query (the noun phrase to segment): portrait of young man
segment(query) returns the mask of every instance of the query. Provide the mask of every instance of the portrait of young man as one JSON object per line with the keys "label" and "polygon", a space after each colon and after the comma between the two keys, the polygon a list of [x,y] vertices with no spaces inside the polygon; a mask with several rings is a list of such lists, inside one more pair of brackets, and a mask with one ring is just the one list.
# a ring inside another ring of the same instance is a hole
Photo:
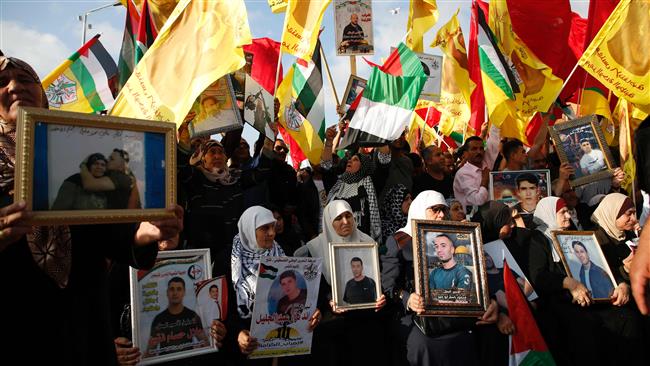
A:
{"label": "portrait of young man", "polygon": [[456,245],[450,234],[439,234],[434,239],[434,245],[437,256],[442,264],[430,271],[429,278],[429,286],[431,290],[440,289],[450,289],[455,288],[466,289],[470,289],[472,284],[472,274],[465,266],[457,262],[454,257]]}
{"label": "portrait of young man", "polygon": [[584,138],[580,140],[580,149],[582,150],[583,154],[579,161],[580,169],[583,175],[587,175],[595,173],[600,171],[604,169],[606,165],[603,152],[599,149],[594,148],[591,143],[589,139]]}
{"label": "portrait of young man", "polygon": [[343,301],[349,304],[358,304],[375,302],[377,300],[376,283],[373,279],[364,274],[364,268],[362,259],[358,257],[353,257],[350,262],[353,278],[347,281],[344,292]]}
{"label": "portrait of young man", "polygon": [[293,270],[286,270],[280,276],[280,283],[284,296],[278,301],[276,313],[289,315],[292,320],[293,321],[298,319],[304,310],[307,297],[307,289],[301,289],[298,285],[296,274]]}
{"label": "portrait of young man", "polygon": [[197,313],[185,306],[183,302],[186,292],[186,285],[184,280],[180,277],[173,277],[168,282],[166,294],[168,301],[168,307],[156,316],[153,320],[151,326],[150,337],[147,345],[146,356],[158,356],[198,348],[209,346],[209,342],[206,332],[203,327],[201,319]]}

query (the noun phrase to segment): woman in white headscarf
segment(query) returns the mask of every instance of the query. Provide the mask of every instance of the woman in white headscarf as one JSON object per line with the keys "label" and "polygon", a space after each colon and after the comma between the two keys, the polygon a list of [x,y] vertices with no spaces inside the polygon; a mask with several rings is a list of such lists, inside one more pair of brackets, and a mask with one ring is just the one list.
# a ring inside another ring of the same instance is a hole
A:
{"label": "woman in white headscarf", "polygon": [[[241,326],[237,338],[238,345],[242,354],[248,355],[257,348],[258,344],[256,339],[250,336],[249,329],[255,301],[256,284],[259,271],[260,259],[265,256],[285,256],[284,252],[275,241],[275,219],[271,211],[260,206],[253,206],[244,211],[238,223],[239,232],[233,239],[233,247],[231,257],[232,281],[236,292],[237,310]],[[320,312],[317,308],[310,320],[311,328],[315,327],[320,319]]]}
{"label": "woman in white headscarf", "polygon": [[413,264],[413,235],[412,226],[414,220],[432,220],[439,221],[448,217],[449,211],[445,198],[441,193],[429,190],[421,192],[413,201],[410,206],[406,225],[388,238],[386,243],[387,253],[381,256],[382,267],[382,284],[385,292],[391,296],[398,314],[403,314],[398,324],[394,324],[396,330],[392,334],[398,333],[400,338],[391,343],[395,345],[406,344],[406,349],[394,349],[393,352],[408,360],[409,365],[431,365],[448,364],[479,365],[478,349],[473,331],[476,324],[491,324],[496,322],[498,306],[496,301],[492,300],[487,312],[477,321],[473,318],[445,318],[417,316],[425,311],[424,297],[416,293]]}
{"label": "woman in white headscarf", "polygon": [[[325,309],[323,325],[315,335],[313,354],[315,359],[321,359],[322,364],[354,364],[358,361],[362,363],[377,364],[373,361],[373,357],[380,358],[381,352],[366,353],[366,347],[377,347],[382,350],[383,334],[379,319],[373,310],[357,310],[345,313],[339,309],[334,309],[331,288],[333,280],[330,263],[329,243],[371,243],[375,242],[371,237],[359,230],[356,224],[351,206],[345,200],[333,200],[324,208],[322,221],[323,231],[318,237],[313,239],[295,253],[296,256],[308,256],[323,259],[323,274],[319,294],[319,308]],[[382,293],[375,304],[375,310],[381,309],[385,304],[385,298]],[[336,359],[344,355],[345,359]]]}

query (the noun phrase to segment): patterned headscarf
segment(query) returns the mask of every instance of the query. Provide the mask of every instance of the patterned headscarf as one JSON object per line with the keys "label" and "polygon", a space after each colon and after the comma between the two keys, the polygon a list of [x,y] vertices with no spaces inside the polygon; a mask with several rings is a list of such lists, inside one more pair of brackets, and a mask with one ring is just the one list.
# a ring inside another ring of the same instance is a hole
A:
{"label": "patterned headscarf", "polygon": [[368,155],[360,153],[353,155],[358,157],[360,161],[360,168],[357,172],[353,173],[344,172],[340,177],[340,180],[345,183],[355,183],[360,181],[367,176],[373,174],[375,167],[372,158]]}
{"label": "patterned headscarf", "polygon": [[256,229],[264,225],[275,222],[272,212],[269,210],[260,206],[252,206],[243,212],[238,223],[239,232],[233,239],[233,245],[231,257],[231,263],[232,281],[235,286],[237,297],[237,307],[239,315],[243,318],[250,318],[252,315],[252,309],[255,299],[256,284],[259,271],[260,259],[265,256],[284,256],[285,254],[279,245],[274,242],[272,249],[263,249],[258,246],[255,233]]}
{"label": "patterned headscarf", "polygon": [[[41,269],[61,288],[66,288],[71,268],[71,234],[68,226],[43,226],[34,228],[32,232],[25,235],[34,260]],[[15,159],[15,124],[0,119],[0,193],[9,195],[14,183]],[[0,75],[3,71],[13,68],[21,69],[31,77],[35,83],[41,85],[41,81],[32,67],[20,59],[0,55]],[[47,98],[41,87],[43,95],[42,99],[45,105],[36,107],[48,107]]]}
{"label": "patterned headscarf", "polygon": [[221,170],[208,170],[203,164],[203,159],[206,154],[212,147],[217,146],[221,147],[223,150],[223,145],[219,142],[215,140],[207,140],[201,144],[201,146],[194,152],[189,161],[192,166],[196,166],[203,173],[206,178],[212,182],[218,182],[224,185],[230,185],[235,184],[238,180],[238,174],[231,174],[231,170],[227,167]]}
{"label": "patterned headscarf", "polygon": [[382,223],[382,243],[385,243],[387,237],[394,234],[397,230],[406,225],[407,217],[402,211],[402,205],[409,191],[405,185],[401,184],[397,184],[388,191],[385,198],[384,203],[381,207],[380,212]]}

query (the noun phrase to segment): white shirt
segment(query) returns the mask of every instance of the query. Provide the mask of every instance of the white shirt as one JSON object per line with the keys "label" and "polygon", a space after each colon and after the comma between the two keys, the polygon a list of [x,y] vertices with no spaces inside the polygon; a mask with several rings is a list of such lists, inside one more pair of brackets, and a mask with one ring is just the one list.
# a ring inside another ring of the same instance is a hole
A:
{"label": "white shirt", "polygon": [[601,150],[596,149],[592,149],[591,152],[584,154],[580,160],[580,166],[583,171],[586,170],[588,174],[593,174],[593,173],[601,171],[605,166],[604,156]]}

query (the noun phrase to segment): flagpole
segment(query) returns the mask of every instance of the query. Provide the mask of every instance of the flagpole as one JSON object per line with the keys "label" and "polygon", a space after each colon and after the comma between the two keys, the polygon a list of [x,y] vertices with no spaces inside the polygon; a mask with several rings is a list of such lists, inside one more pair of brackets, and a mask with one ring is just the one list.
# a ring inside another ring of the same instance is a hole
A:
{"label": "flagpole", "polygon": [[276,70],[274,85],[274,91],[273,95],[274,99],[275,99],[277,92],[278,82],[281,65],[282,55],[282,50],[280,47],[279,53]]}
{"label": "flagpole", "polygon": [[325,64],[326,69],[329,82],[330,82],[331,87],[336,103],[336,108],[338,114],[341,103],[339,101],[335,86],[333,82],[333,80],[327,60],[323,51],[322,47],[320,47],[320,54]]}
{"label": "flagpole", "polygon": [[553,100],[554,102],[559,97],[561,93],[568,83],[570,79],[573,75],[577,69],[579,65],[579,61],[578,61],[570,73],[564,81],[562,86],[558,92],[556,96]]}

